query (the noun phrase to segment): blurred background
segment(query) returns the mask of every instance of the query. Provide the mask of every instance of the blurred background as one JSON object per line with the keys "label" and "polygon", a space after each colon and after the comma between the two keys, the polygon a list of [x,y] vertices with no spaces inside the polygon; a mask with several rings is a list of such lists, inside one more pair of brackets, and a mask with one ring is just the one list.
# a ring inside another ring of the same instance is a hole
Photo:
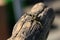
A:
{"label": "blurred background", "polygon": [[60,0],[0,0],[0,40],[5,40],[11,36],[12,30],[15,24],[19,19],[22,15],[24,11],[30,10],[30,9],[32,6],[33,5],[36,3],[41,2],[43,2],[50,7],[52,7],[54,11],[55,15],[55,18],[53,24],[52,24],[50,32],[48,36],[47,40],[60,40]]}

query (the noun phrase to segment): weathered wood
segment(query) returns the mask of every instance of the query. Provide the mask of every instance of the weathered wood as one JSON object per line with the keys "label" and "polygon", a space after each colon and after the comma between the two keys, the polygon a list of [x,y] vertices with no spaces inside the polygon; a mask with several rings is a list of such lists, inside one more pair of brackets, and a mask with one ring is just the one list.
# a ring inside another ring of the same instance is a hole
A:
{"label": "weathered wood", "polygon": [[8,40],[46,40],[46,38],[47,38],[50,27],[50,26],[52,23],[54,17],[53,10],[52,9],[45,6],[46,5],[42,3],[38,3],[36,4],[32,7],[31,11],[25,13],[15,25],[13,30],[12,35]]}

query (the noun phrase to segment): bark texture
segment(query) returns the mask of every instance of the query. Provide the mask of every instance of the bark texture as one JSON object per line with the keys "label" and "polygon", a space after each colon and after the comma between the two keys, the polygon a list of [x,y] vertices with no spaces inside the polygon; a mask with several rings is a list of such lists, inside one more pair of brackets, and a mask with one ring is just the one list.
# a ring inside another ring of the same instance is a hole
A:
{"label": "bark texture", "polygon": [[52,24],[54,18],[54,14],[52,9],[46,6],[44,6],[46,5],[42,3],[38,3],[36,4],[32,7],[31,11],[25,13],[15,25],[13,30],[12,35],[8,40],[46,40],[47,37],[50,29],[50,25]]}

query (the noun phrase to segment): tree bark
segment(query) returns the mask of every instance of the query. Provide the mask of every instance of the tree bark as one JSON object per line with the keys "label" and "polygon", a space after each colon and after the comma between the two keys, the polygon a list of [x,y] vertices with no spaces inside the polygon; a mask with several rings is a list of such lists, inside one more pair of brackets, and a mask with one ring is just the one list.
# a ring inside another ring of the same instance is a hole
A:
{"label": "tree bark", "polygon": [[39,3],[35,4],[32,8],[31,11],[25,13],[15,25],[13,30],[12,35],[8,40],[46,40],[50,29],[50,25],[51,25],[54,18],[54,14],[52,9],[44,5],[46,4],[43,3]]}

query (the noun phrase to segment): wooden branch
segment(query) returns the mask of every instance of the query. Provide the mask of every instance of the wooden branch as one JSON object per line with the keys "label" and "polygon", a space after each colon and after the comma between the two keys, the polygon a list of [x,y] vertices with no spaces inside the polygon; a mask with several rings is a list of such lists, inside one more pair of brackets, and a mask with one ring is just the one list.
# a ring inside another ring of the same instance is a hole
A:
{"label": "wooden branch", "polygon": [[12,35],[8,40],[46,40],[47,38],[50,27],[50,26],[52,23],[54,17],[53,10],[52,9],[45,6],[46,5],[42,3],[38,3],[36,4],[32,7],[31,11],[25,13],[15,25],[13,30]]}

